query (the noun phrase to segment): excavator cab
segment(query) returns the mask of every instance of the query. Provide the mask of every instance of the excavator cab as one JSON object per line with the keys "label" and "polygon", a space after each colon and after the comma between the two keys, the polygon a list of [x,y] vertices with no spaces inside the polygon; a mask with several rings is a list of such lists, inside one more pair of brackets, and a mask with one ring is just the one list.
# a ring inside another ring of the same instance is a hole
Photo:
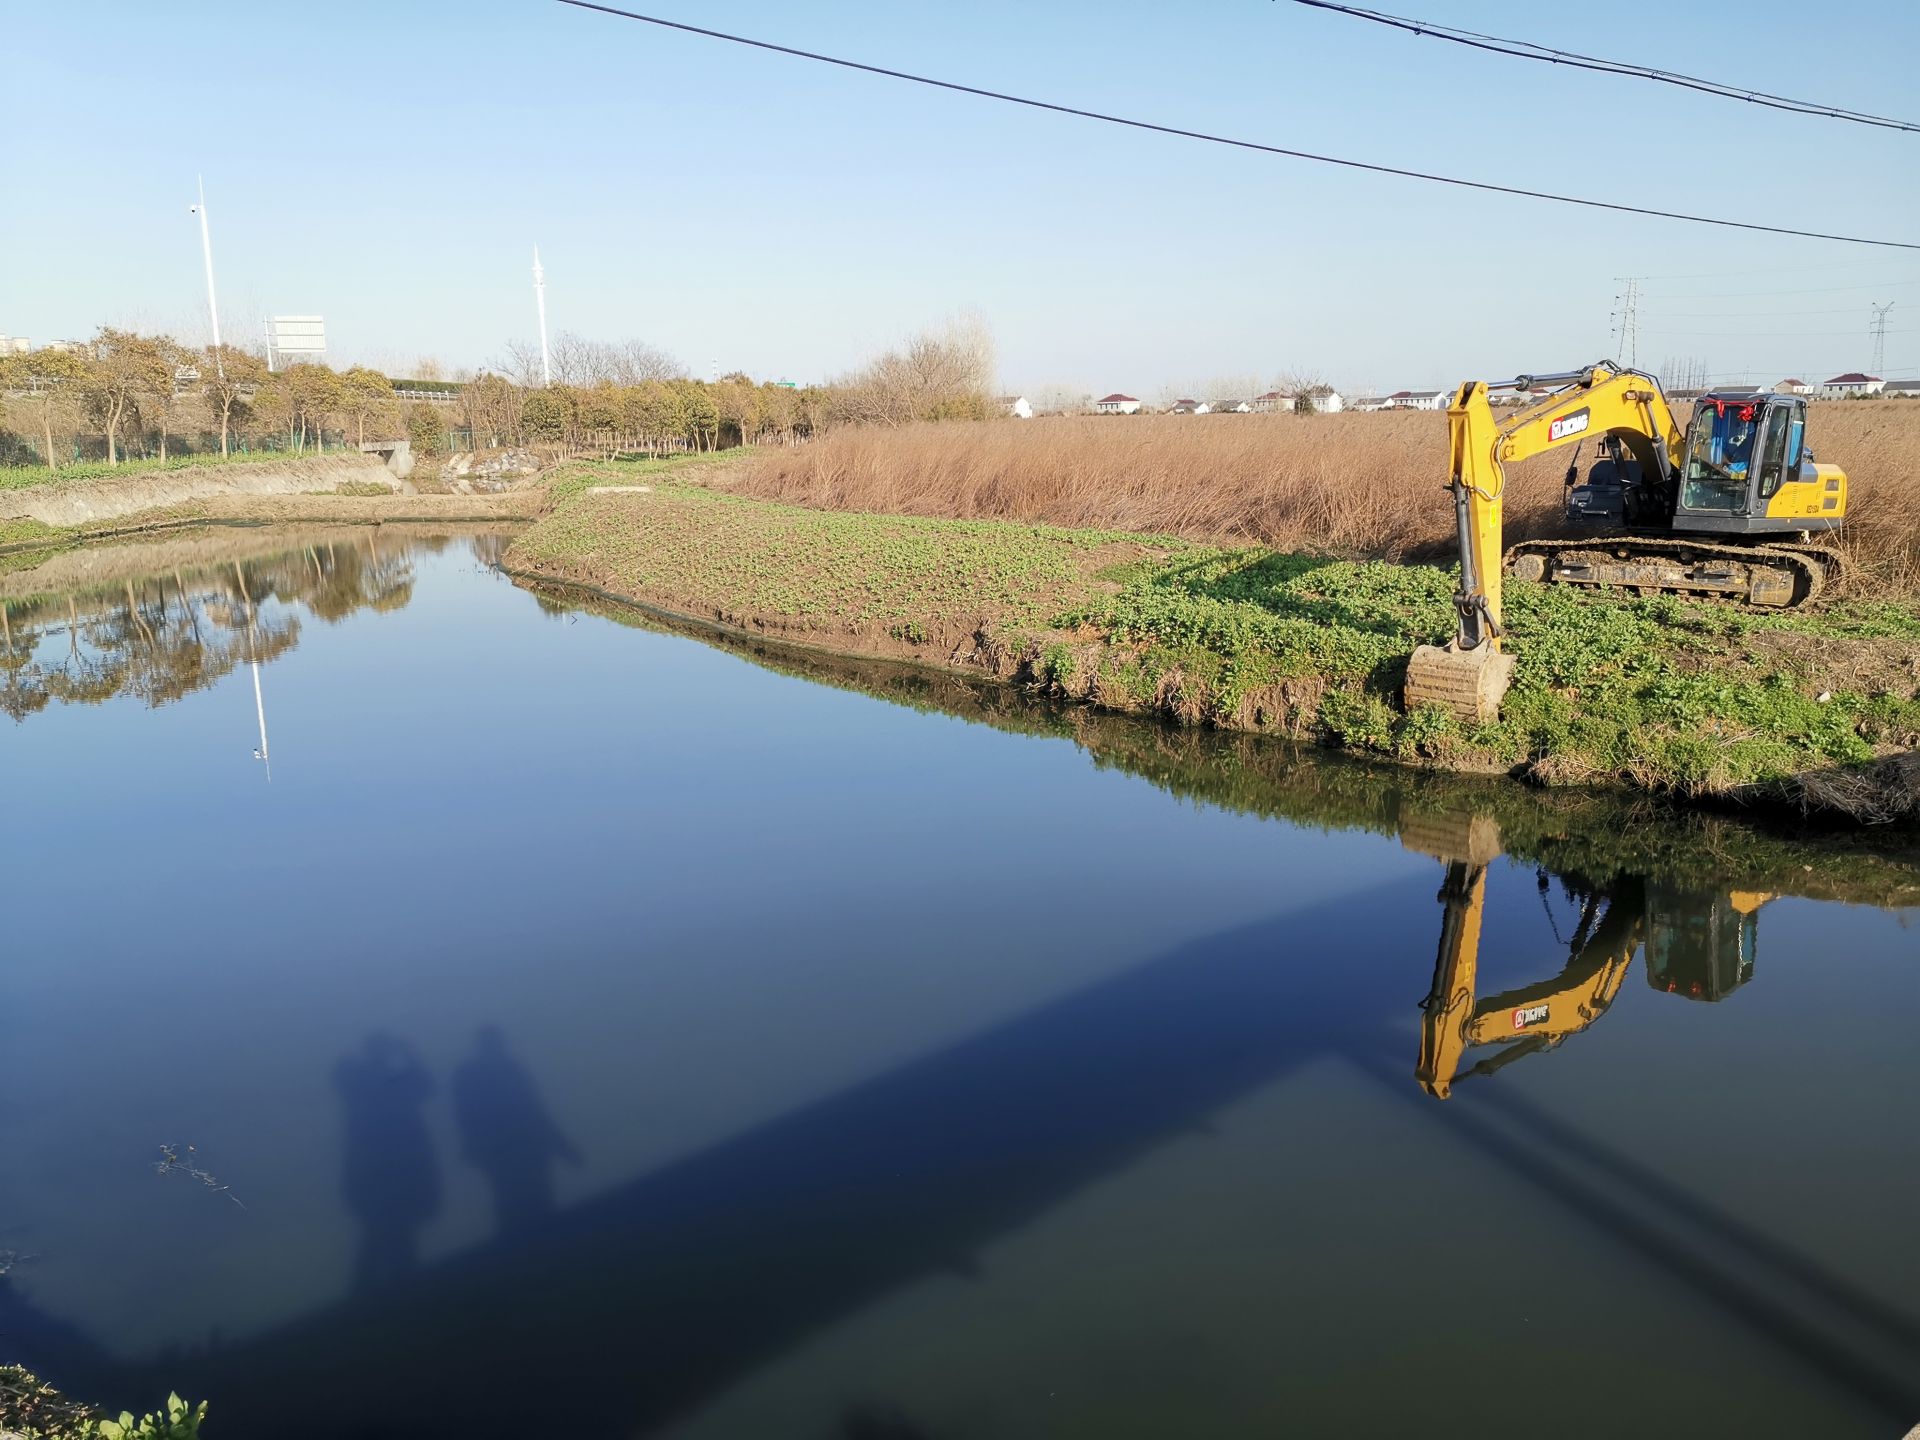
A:
{"label": "excavator cab", "polygon": [[1838,528],[1846,515],[1847,478],[1839,466],[1817,463],[1808,442],[1808,404],[1802,395],[1761,392],[1750,394],[1708,392],[1697,401],[1686,433],[1671,524],[1674,533],[1711,536],[1727,535],[1764,541],[1798,539]]}
{"label": "excavator cab", "polygon": [[1757,911],[1771,896],[1743,892],[1693,893],[1655,884],[1648,888],[1645,945],[1648,981],[1657,991],[1708,1002],[1720,1001],[1753,977],[1757,943]]}

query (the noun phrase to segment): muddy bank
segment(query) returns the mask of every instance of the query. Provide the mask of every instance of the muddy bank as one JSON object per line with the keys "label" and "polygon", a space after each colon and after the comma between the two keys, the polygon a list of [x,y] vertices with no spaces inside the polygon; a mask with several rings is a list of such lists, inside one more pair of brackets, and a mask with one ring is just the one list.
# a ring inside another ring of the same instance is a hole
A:
{"label": "muddy bank", "polygon": [[399,483],[378,456],[355,453],[292,459],[188,467],[176,470],[142,472],[67,485],[55,484],[0,492],[0,519],[30,519],[61,527],[85,526],[153,509],[220,496],[281,496],[333,490],[349,484],[397,487]]}

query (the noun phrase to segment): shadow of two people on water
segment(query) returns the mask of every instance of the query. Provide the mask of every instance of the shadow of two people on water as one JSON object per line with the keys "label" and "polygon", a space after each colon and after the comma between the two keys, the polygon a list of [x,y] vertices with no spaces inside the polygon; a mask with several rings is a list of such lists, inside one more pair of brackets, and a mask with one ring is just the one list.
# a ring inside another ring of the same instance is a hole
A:
{"label": "shadow of two people on water", "polygon": [[[355,1292],[379,1288],[413,1271],[419,1264],[419,1239],[424,1226],[439,1213],[442,1201],[442,1172],[428,1126],[428,1107],[436,1092],[435,1080],[410,1043],[387,1032],[375,1032],[335,1066],[332,1080],[344,1110],[343,1198],[360,1229],[352,1282]],[[530,1073],[509,1049],[499,1026],[481,1026],[467,1055],[454,1068],[448,1082],[461,1157],[479,1173],[490,1191],[497,1238],[522,1235],[544,1226],[555,1214],[554,1178],[558,1162],[583,1163],[583,1155],[550,1114]]]}

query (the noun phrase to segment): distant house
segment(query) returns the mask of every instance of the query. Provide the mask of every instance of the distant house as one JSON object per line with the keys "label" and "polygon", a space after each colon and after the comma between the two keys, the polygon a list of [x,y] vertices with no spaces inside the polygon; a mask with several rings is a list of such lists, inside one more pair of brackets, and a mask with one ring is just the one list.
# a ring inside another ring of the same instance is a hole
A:
{"label": "distant house", "polygon": [[1094,409],[1100,414],[1135,414],[1140,408],[1141,403],[1138,398],[1116,392],[1100,399],[1095,404]]}
{"label": "distant house", "polygon": [[1774,393],[1785,394],[1806,395],[1811,393],[1814,387],[1809,386],[1806,381],[1796,378],[1788,378],[1780,381],[1772,387]]}
{"label": "distant house", "polygon": [[1399,390],[1378,402],[1378,409],[1444,410],[1451,401],[1451,391],[1421,391]]}
{"label": "distant house", "polygon": [[1249,403],[1251,410],[1257,413],[1290,412],[1309,407],[1317,413],[1337,413],[1346,407],[1344,399],[1338,392],[1325,385],[1317,385],[1299,393],[1280,391],[1267,392]]}
{"label": "distant house", "polygon": [[1885,381],[1880,393],[1887,396],[1901,398],[1920,398],[1920,379],[1898,379]]}
{"label": "distant house", "polygon": [[1813,389],[1820,398],[1849,398],[1880,393],[1886,383],[1880,378],[1858,372],[1849,372],[1831,378]]}
{"label": "distant house", "polygon": [[1209,413],[1211,407],[1205,402],[1182,398],[1175,401],[1169,408],[1169,413],[1176,414],[1196,415]]}
{"label": "distant house", "polygon": [[1025,396],[1001,396],[996,402],[1003,414],[1016,418],[1027,419],[1032,418],[1033,414],[1032,406]]}
{"label": "distant house", "polygon": [[1211,403],[1210,408],[1213,413],[1251,413],[1252,407],[1250,402],[1243,400],[1220,400]]}

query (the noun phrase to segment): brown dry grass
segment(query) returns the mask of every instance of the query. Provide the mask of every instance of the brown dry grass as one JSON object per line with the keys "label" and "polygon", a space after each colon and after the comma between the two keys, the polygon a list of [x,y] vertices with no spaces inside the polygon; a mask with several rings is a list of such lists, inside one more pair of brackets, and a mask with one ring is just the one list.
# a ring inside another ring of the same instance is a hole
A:
{"label": "brown dry grass", "polygon": [[[747,493],[820,508],[966,518],[996,518],[1147,532],[1383,559],[1440,553],[1452,544],[1452,511],[1444,496],[1446,418],[1437,413],[1383,412],[1326,416],[1260,415],[1093,417],[839,429],[806,446],[761,453],[737,485]],[[1920,592],[1920,402],[1817,403],[1808,427],[1820,459],[1841,464],[1850,476],[1852,520],[1839,542],[1867,589]],[[1511,538],[1557,533],[1567,451],[1514,468],[1509,477],[1508,521]]]}

